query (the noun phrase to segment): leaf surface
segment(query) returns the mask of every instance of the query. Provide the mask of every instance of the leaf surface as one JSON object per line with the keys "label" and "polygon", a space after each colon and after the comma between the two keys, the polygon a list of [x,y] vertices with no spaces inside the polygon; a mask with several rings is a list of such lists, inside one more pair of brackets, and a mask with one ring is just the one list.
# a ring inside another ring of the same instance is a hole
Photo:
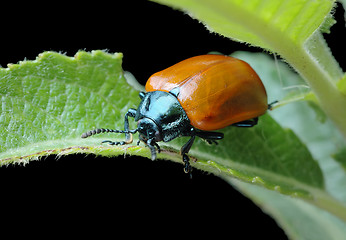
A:
{"label": "leaf surface", "polygon": [[[283,228],[289,239],[310,239],[317,240],[334,239],[336,240],[343,239],[346,234],[346,223],[335,217],[335,216],[299,199],[292,198],[260,187],[232,179],[228,179],[228,181],[245,195],[250,198],[265,212],[275,218],[279,226]],[[249,227],[258,223],[251,221],[249,223]]]}
{"label": "leaf surface", "polygon": [[[266,212],[275,218],[278,223],[292,239],[341,239],[345,234],[345,218],[337,214],[345,212],[346,194],[345,190],[346,186],[346,172],[331,156],[344,165],[345,143],[343,137],[330,120],[325,118],[324,114],[321,118],[321,109],[316,105],[309,104],[302,100],[310,100],[305,97],[311,94],[311,90],[300,77],[289,68],[284,63],[272,60],[268,55],[256,53],[236,52],[233,56],[246,61],[259,73],[266,87],[268,94],[271,98],[281,98],[290,103],[276,109],[270,113],[272,117],[284,127],[292,129],[300,139],[304,142],[315,159],[318,161],[324,176],[326,192],[334,197],[328,200],[335,199],[334,203],[323,200],[323,203],[317,203],[318,197],[315,200],[314,205],[320,205],[321,209],[310,205],[297,199],[290,198],[262,188],[247,184],[228,178],[226,180],[237,187],[241,192],[250,198]],[[334,216],[322,210],[332,207],[329,211],[334,212]],[[319,192],[315,195],[323,198],[324,193]],[[341,217],[344,221],[337,218],[335,216]]]}
{"label": "leaf surface", "polygon": [[2,105],[0,119],[1,129],[6,129],[0,133],[1,142],[0,151],[1,164],[6,164],[13,161],[23,161],[39,155],[49,154],[48,150],[58,154],[61,149],[80,146],[82,142],[80,138],[81,133],[87,129],[97,127],[93,125],[98,123],[105,127],[112,128],[121,128],[120,122],[128,108],[138,105],[137,91],[132,89],[126,82],[121,69],[122,54],[107,54],[101,51],[95,51],[91,53],[80,52],[74,57],[69,57],[53,52],[42,53],[35,61],[25,61],[18,64],[12,64],[6,69],[0,69],[0,92]]}
{"label": "leaf surface", "polygon": [[[225,36],[242,42],[246,42],[267,49],[271,49],[282,41],[293,41],[303,43],[325,20],[333,6],[333,1],[318,0],[314,1],[302,0],[253,0],[249,1],[245,0],[221,0],[217,1],[209,0],[153,0],[156,2],[177,8],[204,22],[209,30],[214,31]],[[323,26],[324,31],[328,31],[333,21],[328,21]]]}
{"label": "leaf surface", "polygon": [[[122,54],[110,54],[100,51],[93,51],[92,53],[80,52],[73,58],[52,52],[43,53],[34,61],[28,61],[0,70],[2,105],[0,118],[2,130],[0,137],[1,142],[0,164],[20,163],[50,154],[92,153],[111,157],[126,154],[150,157],[150,151],[143,145],[116,146],[100,145],[101,140],[110,139],[116,141],[124,140],[122,134],[107,134],[94,136],[86,139],[79,138],[83,132],[99,127],[123,129],[123,117],[129,108],[136,108],[139,103],[138,91],[133,89],[125,80],[121,67]],[[198,139],[190,151],[193,166],[225,177],[231,176],[249,182],[286,194],[314,201],[318,204],[322,201],[332,201],[324,191],[324,182],[321,170],[307,148],[291,130],[284,129],[267,114],[260,118],[258,126],[249,129],[230,127],[223,129],[225,137],[217,146],[211,146]],[[181,162],[180,148],[188,139],[184,137],[161,145],[163,150],[159,158]],[[130,124],[134,129],[135,123],[131,120]]]}

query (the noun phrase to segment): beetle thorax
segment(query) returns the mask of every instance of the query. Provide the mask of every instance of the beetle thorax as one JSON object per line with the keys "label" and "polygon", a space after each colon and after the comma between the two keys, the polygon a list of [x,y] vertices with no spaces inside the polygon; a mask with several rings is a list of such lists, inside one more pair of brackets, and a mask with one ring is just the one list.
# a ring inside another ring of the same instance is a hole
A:
{"label": "beetle thorax", "polygon": [[142,133],[142,137],[148,136],[146,132],[144,132],[148,130],[148,134],[154,134],[154,131],[159,131],[158,138],[162,141],[166,142],[171,140],[179,136],[189,128],[190,124],[189,120],[184,110],[177,99],[173,94],[167,92],[157,91],[146,93],[141,102],[137,110],[136,116],[135,120],[138,121],[138,127],[144,129],[138,131]]}

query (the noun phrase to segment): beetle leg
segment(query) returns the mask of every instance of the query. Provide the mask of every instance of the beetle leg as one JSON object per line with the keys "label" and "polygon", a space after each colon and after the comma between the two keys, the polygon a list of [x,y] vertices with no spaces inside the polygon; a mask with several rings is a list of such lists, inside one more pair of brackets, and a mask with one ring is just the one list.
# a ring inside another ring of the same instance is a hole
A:
{"label": "beetle leg", "polygon": [[196,135],[206,141],[210,144],[213,143],[217,144],[216,140],[219,140],[224,138],[224,134],[219,132],[200,131],[198,131],[197,130]]}
{"label": "beetle leg", "polygon": [[192,170],[191,166],[189,162],[189,159],[188,155],[184,154],[183,156],[184,168],[184,172],[188,174],[189,174],[190,179],[192,179],[192,173],[191,175]]}
{"label": "beetle leg", "polygon": [[136,113],[137,110],[132,108],[131,107],[125,115],[124,120],[124,131],[117,131],[120,132],[125,132],[125,141],[115,142],[108,140],[102,141],[102,143],[107,143],[110,145],[122,145],[129,144],[133,142],[133,137],[131,131],[134,133],[138,130],[130,130],[129,127],[129,123],[128,118],[131,117],[135,117]]}
{"label": "beetle leg", "polygon": [[191,148],[195,139],[195,135],[192,135],[191,137],[186,144],[182,146],[180,153],[182,155],[182,159],[184,163],[184,172],[187,173],[191,172],[191,166],[189,160],[189,158],[187,154]]}
{"label": "beetle leg", "polygon": [[156,143],[154,138],[151,139],[149,139],[146,143],[149,148],[150,148],[151,154],[151,160],[154,160],[152,161],[156,160],[156,151],[155,146],[157,147],[160,152],[160,149],[157,143]]}
{"label": "beetle leg", "polygon": [[[143,142],[147,145],[153,145],[157,148],[157,152],[160,153],[161,151],[160,146],[155,142],[155,138],[147,140],[145,139],[140,135],[139,136],[139,140],[137,141],[137,145],[139,145],[141,141]],[[150,140],[150,144],[149,142]]]}
{"label": "beetle leg", "polygon": [[151,160],[154,161],[156,160],[156,150],[154,146],[152,145],[148,145],[150,149],[151,153]]}
{"label": "beetle leg", "polygon": [[139,94],[140,99],[143,99],[146,93],[141,91]]}
{"label": "beetle leg", "polygon": [[[136,114],[137,110],[132,108],[131,107],[125,115],[124,124],[124,130],[127,131],[129,130],[129,124],[128,117],[132,117],[134,118]],[[127,144],[132,143],[133,140],[132,135],[131,133],[125,133],[125,143]]]}
{"label": "beetle leg", "polygon": [[275,104],[276,106],[279,102],[280,101],[276,100],[274,101],[269,104],[268,105],[268,110],[272,110]]}
{"label": "beetle leg", "polygon": [[191,137],[186,144],[184,144],[180,151],[181,155],[186,154],[188,153],[192,146],[195,139],[195,135],[191,136]]}
{"label": "beetle leg", "polygon": [[160,147],[155,141],[154,144],[157,149],[158,153],[162,152],[161,151]]}
{"label": "beetle leg", "polygon": [[146,142],[146,138],[145,140],[139,133],[139,137],[138,135],[139,139],[137,142],[138,147],[140,143],[141,142],[145,142],[143,143],[148,144]]}
{"label": "beetle leg", "polygon": [[258,121],[258,117],[255,118],[247,120],[232,124],[232,126],[241,127],[252,127],[256,125],[257,125]]}

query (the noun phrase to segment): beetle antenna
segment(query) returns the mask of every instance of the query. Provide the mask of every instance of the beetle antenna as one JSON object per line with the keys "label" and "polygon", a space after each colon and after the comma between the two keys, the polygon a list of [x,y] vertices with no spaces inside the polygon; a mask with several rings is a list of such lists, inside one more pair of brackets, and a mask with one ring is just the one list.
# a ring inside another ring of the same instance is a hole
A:
{"label": "beetle antenna", "polygon": [[110,133],[110,132],[114,133],[118,133],[133,134],[137,132],[138,130],[138,128],[133,130],[119,130],[109,129],[99,128],[97,129],[91,130],[82,134],[81,138],[85,138],[89,137],[93,135],[104,133]]}

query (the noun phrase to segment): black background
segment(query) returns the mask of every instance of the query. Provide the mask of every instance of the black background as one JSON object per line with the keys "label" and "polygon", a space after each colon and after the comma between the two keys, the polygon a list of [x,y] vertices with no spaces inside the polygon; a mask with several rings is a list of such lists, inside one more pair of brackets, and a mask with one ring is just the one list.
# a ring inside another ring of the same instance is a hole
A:
{"label": "black background", "polygon": [[[246,238],[285,239],[285,234],[270,217],[265,214],[249,200],[220,179],[194,169],[192,181],[182,171],[182,165],[164,161],[153,162],[147,159],[135,157],[106,158],[81,155],[72,155],[59,158],[53,156],[22,166],[0,167],[1,195],[2,210],[9,209],[11,214],[4,216],[8,227],[20,228],[29,225],[35,234],[43,234],[42,229],[49,229],[51,236],[64,235],[70,230],[67,236],[81,236],[85,235],[101,239],[105,236],[150,236],[154,235],[164,237],[178,235],[182,237],[195,236],[215,237],[227,235],[231,238]],[[15,6],[8,6],[4,12],[6,16],[1,17],[2,30],[0,46],[0,64],[5,68],[7,63],[15,63],[25,59],[34,60],[39,53],[49,50],[59,51],[71,56],[81,49],[89,51],[97,49],[106,49],[110,52],[124,52],[123,68],[133,73],[143,85],[150,75],[188,57],[215,51],[229,54],[236,50],[261,51],[260,49],[233,42],[206,30],[204,26],[183,13],[161,5],[145,1],[109,2],[97,1],[78,5],[60,2],[36,5],[21,5],[21,11]],[[335,13],[339,22],[332,28],[332,34],[326,36],[333,53],[345,70],[343,43],[338,34],[344,33],[343,11],[340,6]],[[13,230],[11,234],[19,234]]]}

